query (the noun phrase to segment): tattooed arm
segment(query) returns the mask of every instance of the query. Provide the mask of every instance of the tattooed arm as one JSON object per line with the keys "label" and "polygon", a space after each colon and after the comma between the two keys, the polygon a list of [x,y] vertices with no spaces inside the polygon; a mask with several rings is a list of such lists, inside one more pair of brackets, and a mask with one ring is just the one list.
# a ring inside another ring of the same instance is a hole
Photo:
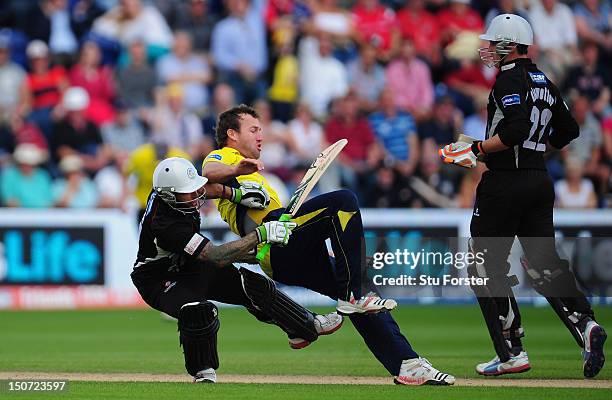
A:
{"label": "tattooed arm", "polygon": [[208,242],[198,256],[198,259],[205,262],[210,263],[220,268],[229,265],[234,262],[238,262],[257,263],[257,262],[252,251],[259,242],[256,232],[252,232],[247,235],[235,241],[216,246],[209,242]]}

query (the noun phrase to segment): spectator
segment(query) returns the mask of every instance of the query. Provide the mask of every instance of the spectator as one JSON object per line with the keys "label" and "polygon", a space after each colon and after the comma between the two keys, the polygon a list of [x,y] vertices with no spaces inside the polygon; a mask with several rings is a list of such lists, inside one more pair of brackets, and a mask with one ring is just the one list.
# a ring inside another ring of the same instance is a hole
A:
{"label": "spectator", "polygon": [[63,208],[95,208],[98,204],[98,193],[95,185],[91,179],[83,172],[84,165],[82,160],[78,155],[71,154],[62,158],[59,164],[59,170],[63,173],[64,177],[53,182],[52,190],[55,206]]}
{"label": "spectator", "polygon": [[226,84],[221,83],[216,85],[213,92],[212,106],[207,116],[203,120],[203,133],[214,141],[217,118],[218,115],[224,111],[232,107],[236,104],[234,93],[232,87]]}
{"label": "spectator", "polygon": [[475,113],[467,117],[464,122],[462,131],[468,136],[478,140],[485,140],[486,136],[487,116],[488,95],[476,98],[476,109]]}
{"label": "spectator", "polygon": [[82,45],[78,62],[72,68],[69,75],[71,85],[84,88],[88,93],[90,100],[86,113],[89,120],[100,126],[113,120],[114,118],[114,109],[112,103],[115,97],[115,86],[112,68],[108,66],[100,66],[101,56],[100,49],[96,43],[92,41],[87,41]]}
{"label": "spectator", "polygon": [[274,66],[272,84],[268,92],[273,118],[285,123],[292,118],[295,104],[298,100],[299,80],[299,65],[297,57],[294,54],[294,38],[292,34],[290,37],[277,44],[278,54],[278,58]]}
{"label": "spectator", "polygon": [[185,92],[185,108],[192,112],[199,113],[203,113],[208,106],[209,96],[207,85],[211,82],[212,76],[212,72],[208,64],[204,58],[196,55],[192,51],[192,40],[188,33],[183,31],[175,32],[173,52],[163,57],[158,61],[157,66],[158,75],[162,84],[180,84]]}
{"label": "spectator", "polygon": [[449,6],[438,13],[438,23],[441,28],[441,40],[443,45],[453,42],[458,35],[463,32],[471,32],[481,34],[484,30],[484,22],[478,13],[470,7],[470,0],[450,0]]}
{"label": "spectator", "polygon": [[27,14],[27,18],[23,23],[23,30],[30,39],[37,39],[48,43],[52,54],[57,56],[57,60],[67,65],[72,59],[74,54],[78,48],[78,40],[71,27],[71,19],[68,4],[68,0],[40,0]]}
{"label": "spectator", "polygon": [[353,92],[349,92],[343,98],[339,99],[335,111],[330,117],[326,124],[324,129],[327,143],[333,143],[344,138],[348,139],[348,143],[337,159],[340,171],[341,179],[346,186],[361,196],[362,192],[359,188],[366,179],[366,175],[381,159],[381,150],[377,147],[375,138],[367,119],[359,114],[359,100]]}
{"label": "spectator", "polygon": [[146,142],[146,139],[141,124],[137,121],[132,112],[122,100],[117,103],[115,119],[112,123],[107,124],[101,128],[101,132],[103,140],[110,150],[118,165],[121,166],[128,160],[129,154]]}
{"label": "spectator", "polygon": [[590,180],[583,177],[583,164],[579,159],[572,157],[567,157],[565,164],[566,178],[556,182],[554,186],[556,198],[555,206],[562,208],[595,208],[597,204],[597,199],[592,182]]}
{"label": "spectator", "polygon": [[153,112],[152,123],[152,138],[156,141],[160,141],[167,142],[170,146],[179,148],[187,152],[192,160],[199,160],[204,155],[212,151],[212,142],[205,140],[207,139],[203,134],[201,121],[196,115],[185,109],[184,102],[185,94],[182,85],[178,84],[169,84],[159,96],[159,101]]}
{"label": "spectator", "polygon": [[309,164],[327,145],[321,125],[313,119],[313,115],[310,109],[306,103],[299,103],[297,107],[294,119],[290,121],[287,128],[289,134],[291,150],[296,159],[298,164],[303,165]]}
{"label": "spectator", "polygon": [[264,98],[266,94],[265,75],[268,58],[266,40],[266,32],[263,17],[263,10],[264,0],[228,0],[226,4],[228,9],[229,15],[217,23],[213,29],[212,36],[212,55],[219,74],[218,82],[227,83],[233,88],[238,103],[252,103],[255,99]]}
{"label": "spectator", "polygon": [[361,45],[368,43],[373,45],[376,49],[377,58],[381,61],[386,62],[390,61],[398,51],[400,43],[401,36],[397,19],[394,11],[384,6],[377,0],[358,0],[352,9],[352,13],[355,30],[355,40]]}
{"label": "spectator", "polygon": [[492,19],[501,14],[513,14],[518,15],[528,20],[528,15],[523,8],[519,6],[520,2],[513,0],[495,0],[496,6],[492,7],[486,14],[485,19],[485,25],[488,27]]}
{"label": "spectator", "polygon": [[99,195],[99,200],[97,206],[101,208],[116,208],[125,211],[137,211],[138,207],[135,199],[130,196],[129,187],[121,172],[121,168],[118,168],[116,164],[111,164],[101,169],[94,177],[93,182]]}
{"label": "spectator", "polygon": [[0,33],[0,93],[3,93],[0,97],[0,124],[9,120],[11,116],[15,113],[19,104],[20,88],[23,84],[26,75],[24,70],[18,65],[12,62],[10,56],[10,38],[8,34]]}
{"label": "spectator", "polygon": [[360,108],[368,112],[375,109],[378,101],[379,96],[386,84],[385,69],[377,62],[376,55],[376,48],[372,45],[368,43],[364,43],[361,47],[359,57],[350,63],[347,68],[349,83],[351,87],[356,93],[360,100]]}
{"label": "spectator", "polygon": [[273,47],[277,48],[279,44],[291,41],[295,41],[295,37],[299,22],[297,20],[294,16],[295,4],[294,0],[269,0],[265,6],[264,15],[264,19],[268,35]]}
{"label": "spectator", "polygon": [[399,57],[390,63],[387,69],[386,80],[394,93],[395,105],[400,109],[409,112],[419,121],[427,118],[430,113],[434,100],[434,90],[428,65],[416,57],[415,50],[412,42],[408,39],[403,39]]}
{"label": "spectator", "polygon": [[402,39],[408,39],[413,43],[416,53],[432,64],[437,65],[441,62],[440,38],[441,34],[441,28],[435,16],[426,9],[424,0],[407,0],[405,7],[400,10],[397,15],[397,19],[401,30]]}
{"label": "spectator", "polygon": [[166,52],[172,45],[172,34],[165,20],[158,10],[154,6],[148,5],[143,5],[140,0],[120,0],[117,5],[95,20],[92,29],[93,32],[105,38],[117,41],[123,46],[127,46],[135,40],[142,40],[147,47],[148,54],[154,58]]}
{"label": "spectator", "polygon": [[354,35],[354,25],[352,16],[347,10],[339,6],[339,0],[321,0],[313,2],[312,13],[313,11],[312,19],[310,23],[306,25],[306,35],[315,35],[320,32],[329,35],[332,41],[340,45],[345,44],[351,41]]}
{"label": "spectator", "polygon": [[153,94],[157,79],[155,72],[147,63],[147,57],[145,45],[143,41],[136,39],[129,46],[130,63],[124,67],[120,67],[117,72],[117,80],[119,91],[119,96],[127,101],[128,105],[132,108],[144,109],[153,105]]}
{"label": "spectator", "polygon": [[97,171],[106,165],[109,160],[109,151],[103,143],[99,128],[86,117],[85,112],[89,104],[89,96],[84,88],[76,87],[68,88],[63,97],[61,107],[57,109],[58,120],[54,126],[54,136],[52,142],[57,160],[61,160],[70,155],[79,157],[82,165],[78,168],[83,168],[92,173]]}
{"label": "spectator", "polygon": [[399,177],[395,169],[383,163],[376,167],[374,181],[368,187],[364,194],[363,206],[375,208],[394,208],[407,207],[412,203],[413,194],[411,190]]}
{"label": "spectator", "polygon": [[51,206],[53,202],[51,195],[51,178],[45,169],[38,167],[47,160],[47,152],[32,144],[21,144],[16,147],[13,157],[16,165],[6,167],[2,172],[0,180],[0,195],[3,205],[9,207],[42,208]]}
{"label": "spectator", "polygon": [[47,138],[51,138],[52,130],[51,113],[54,107],[60,102],[63,92],[68,85],[67,75],[63,67],[60,66],[50,67],[48,56],[49,52],[47,45],[43,42],[39,40],[33,40],[28,44],[26,52],[30,62],[30,71],[21,88],[20,105],[20,111],[24,116],[29,114],[29,118],[43,131]]}
{"label": "spectator", "polygon": [[201,54],[208,53],[210,49],[211,36],[212,30],[218,19],[209,12],[209,0],[188,0],[179,4],[176,17],[175,28],[186,32],[191,36],[195,51]]}
{"label": "spectator", "polygon": [[539,57],[541,69],[545,72],[552,81],[562,82],[567,68],[575,63],[577,56],[577,38],[575,21],[570,8],[566,5],[555,0],[542,0],[530,8],[529,15],[529,19],[533,28],[535,41],[540,53]]}
{"label": "spectator", "polygon": [[569,92],[570,98],[574,99],[580,95],[586,96],[592,103],[592,111],[597,115],[605,115],[610,113],[610,101],[611,95],[610,88],[612,85],[612,78],[609,68],[605,68],[599,61],[599,50],[596,44],[592,42],[587,42],[582,45],[582,63],[576,66],[569,71],[563,86],[563,92]]}
{"label": "spectator", "polygon": [[497,71],[484,65],[479,58],[478,53],[478,49],[480,42],[478,36],[472,33],[462,33],[457,36],[455,41],[446,48],[445,52],[448,58],[455,62],[455,67],[448,71],[444,81],[448,87],[449,93],[454,99],[457,107],[466,115],[474,113],[474,103],[478,98],[487,97],[495,81]]}
{"label": "spectator", "polygon": [[612,50],[612,7],[609,0],[599,1],[601,0],[583,0],[575,5],[574,10],[577,34],[583,40],[593,42],[606,51],[608,58]]}
{"label": "spectator", "polygon": [[95,20],[105,12],[104,8],[99,5],[97,0],[79,0],[71,2],[71,26],[72,30],[77,37],[79,39],[83,38],[90,30]]}
{"label": "spectator", "polygon": [[15,114],[11,117],[10,124],[12,138],[14,145],[17,145],[25,143],[36,145],[40,150],[49,151],[48,143],[40,129],[34,124],[26,120],[20,114]]}
{"label": "spectator", "polygon": [[439,208],[445,208],[454,207],[456,204],[454,200],[456,189],[452,177],[447,174],[448,169],[441,169],[441,165],[437,151],[431,149],[424,151],[419,163],[418,174],[409,180],[411,188],[415,194],[415,198],[412,203],[412,207]]}
{"label": "spectator", "polygon": [[161,142],[152,141],[141,146],[132,152],[127,163],[124,168],[124,173],[133,178],[135,188],[134,192],[139,206],[138,220],[140,220],[146,207],[148,197],[151,191],[153,175],[155,168],[160,161],[169,157],[180,157],[189,159],[189,155],[180,149],[175,147],[170,147],[167,143],[160,141]]}
{"label": "spectator", "polygon": [[[304,169],[309,167],[312,162],[320,153],[324,149],[328,146],[322,126],[316,121],[308,105],[302,102],[298,104],[296,109],[295,118],[288,123],[288,144],[291,151],[291,163],[298,169],[300,174],[297,180],[299,181],[303,175]],[[340,171],[337,165],[334,163],[328,167],[326,172],[320,179],[318,183],[318,188],[321,193],[337,190],[341,188],[340,179]]]}
{"label": "spectator", "polygon": [[455,107],[454,102],[450,96],[444,96],[436,101],[433,112],[432,117],[420,125],[419,130],[419,136],[422,141],[429,142],[431,146],[438,148],[455,141],[455,136],[462,125],[461,113]]}
{"label": "spectator", "polygon": [[278,176],[282,179],[287,177],[288,150],[288,135],[286,125],[279,121],[272,119],[270,104],[264,100],[259,100],[254,103],[254,108],[259,115],[259,119],[262,130],[265,135],[265,140],[261,152],[260,159],[268,171]]}
{"label": "spectator", "polygon": [[300,77],[300,85],[301,101],[307,103],[315,116],[322,119],[326,116],[330,102],[335,98],[344,96],[348,90],[348,74],[345,66],[332,55],[333,47],[329,34],[319,33],[318,38],[312,37],[306,37],[301,40],[299,47]]}
{"label": "spectator", "polygon": [[607,188],[608,180],[610,176],[610,168],[606,165],[601,163],[602,158],[603,142],[601,125],[590,110],[590,103],[587,97],[580,96],[574,100],[572,107],[572,113],[580,128],[580,136],[571,142],[567,148],[567,155],[572,157],[582,164],[584,175],[593,178],[596,184],[596,189],[602,194],[606,192]]}
{"label": "spectator", "polygon": [[414,173],[419,157],[419,143],[414,120],[410,114],[404,111],[399,110],[394,103],[393,94],[389,87],[381,92],[378,110],[370,115],[369,120],[373,131],[381,146],[385,153],[385,157],[388,161],[401,175],[404,178],[410,177]]}

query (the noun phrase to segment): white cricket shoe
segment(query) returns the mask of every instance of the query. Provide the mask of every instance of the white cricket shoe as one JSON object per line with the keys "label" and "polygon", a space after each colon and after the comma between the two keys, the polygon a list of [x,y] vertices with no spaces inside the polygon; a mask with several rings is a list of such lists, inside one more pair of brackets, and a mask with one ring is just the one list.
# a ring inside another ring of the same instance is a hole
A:
{"label": "white cricket shoe", "polygon": [[456,382],[454,376],[441,372],[432,366],[430,362],[424,358],[420,357],[402,361],[399,374],[394,380],[394,384],[403,385],[452,385]]}
{"label": "white cricket shoe", "polygon": [[[316,329],[319,336],[325,335],[329,335],[337,331],[342,326],[343,322],[343,316],[335,312],[324,315],[315,315],[314,323]],[[289,338],[289,344],[292,349],[301,349],[306,347],[311,344],[311,342],[301,338]]]}
{"label": "white cricket shoe", "polygon": [[584,341],[583,360],[584,358],[583,373],[586,378],[591,378],[596,376],[602,368],[605,362],[604,349],[604,344],[607,338],[607,335],[604,329],[596,322],[591,320],[587,324],[583,335]]}
{"label": "white cricket shoe", "polygon": [[338,312],[343,315],[348,315],[356,313],[362,314],[363,313],[375,313],[393,310],[397,305],[397,301],[390,299],[383,299],[374,293],[371,292],[357,300],[351,295],[350,301],[339,300],[336,308]]}
{"label": "white cricket shoe", "polygon": [[506,362],[501,362],[498,356],[494,357],[490,362],[478,364],[476,367],[476,372],[481,375],[488,376],[496,376],[504,374],[519,373],[528,371],[531,367],[529,361],[527,353],[525,351],[521,351],[518,355],[512,357]]}
{"label": "white cricket shoe", "polygon": [[216,379],[217,379],[215,370],[213,368],[209,368],[198,372],[194,377],[193,375],[193,383],[216,383]]}

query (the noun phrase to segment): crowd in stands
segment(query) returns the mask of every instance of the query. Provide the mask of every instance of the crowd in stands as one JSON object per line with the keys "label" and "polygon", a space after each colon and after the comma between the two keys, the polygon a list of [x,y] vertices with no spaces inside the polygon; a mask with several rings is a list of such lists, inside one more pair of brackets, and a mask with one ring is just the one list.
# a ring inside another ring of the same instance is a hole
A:
{"label": "crowd in stands", "polygon": [[254,106],[260,115],[266,138],[261,157],[267,173],[284,197],[290,194],[310,162],[324,147],[343,137],[350,142],[321,182],[318,191],[347,187],[357,192],[362,207],[416,208],[421,207],[472,207],[477,183],[485,165],[469,171],[441,164],[436,149],[455,140],[461,132],[478,139],[485,135],[487,98],[498,71],[482,66],[477,51],[486,24],[499,13],[514,12],[530,20],[536,37],[529,55],[560,88],[581,128],[581,136],[565,150],[547,155],[548,168],[555,182],[558,208],[612,207],[612,113],[610,88],[612,84],[612,6],[610,0],[91,0],[5,0],[0,3],[0,205],[6,207],[51,207],[143,209],[151,187],[152,173],[159,160],[169,156],[189,157],[199,169],[203,157],[215,147],[214,132],[217,114],[240,102]]}

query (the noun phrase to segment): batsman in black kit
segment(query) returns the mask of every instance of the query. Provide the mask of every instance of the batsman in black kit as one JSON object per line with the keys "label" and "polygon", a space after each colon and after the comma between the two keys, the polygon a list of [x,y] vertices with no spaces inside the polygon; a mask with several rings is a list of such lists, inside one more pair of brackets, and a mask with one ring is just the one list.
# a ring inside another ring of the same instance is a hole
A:
{"label": "batsman in black kit", "polygon": [[487,129],[484,141],[460,141],[446,146],[439,152],[445,162],[471,168],[476,166],[477,159],[485,162],[488,168],[478,186],[471,224],[472,250],[476,252],[486,251],[484,263],[471,265],[468,269],[469,275],[490,278],[485,286],[473,286],[497,355],[492,361],[476,365],[478,374],[491,376],[528,371],[531,365],[520,339],[524,336],[519,309],[511,288],[518,283],[516,276],[508,276],[509,266],[507,259],[516,235],[525,253],[522,262],[526,275],[536,290],[545,297],[583,350],[583,374],[588,378],[597,376],[605,361],[603,348],[606,337],[605,329],[596,322],[593,310],[582,292],[578,289],[575,278],[567,261],[560,258],[556,251],[554,239],[553,216],[554,195],[553,184],[547,172],[543,156],[548,146],[557,149],[563,148],[579,135],[579,128],[563,100],[557,87],[527,57],[527,49],[533,42],[532,28],[526,20],[514,14],[502,14],[492,20],[486,32],[480,38],[489,42],[489,47],[480,49],[481,58],[486,65],[499,68],[497,79],[489,96]]}
{"label": "batsman in black kit", "polygon": [[144,301],[153,308],[178,319],[180,343],[183,348],[186,369],[196,382],[214,383],[219,362],[217,350],[217,332],[219,328],[218,308],[209,300],[244,306],[260,321],[277,325],[292,338],[301,338],[309,342],[316,340],[318,336],[332,333],[342,325],[342,317],[336,313],[316,315],[293,301],[279,290],[269,278],[246,269],[235,269],[233,262],[256,263],[254,250],[257,244],[265,242],[276,245],[286,245],[295,223],[276,221],[260,225],[255,231],[238,240],[217,246],[200,234],[200,218],[199,209],[205,198],[223,198],[250,208],[265,208],[269,199],[266,189],[255,183],[243,182],[237,189],[208,183],[207,178],[199,176],[189,160],[174,157],[163,160],[156,168],[153,178],[153,187],[140,227],[139,250],[131,277]]}

